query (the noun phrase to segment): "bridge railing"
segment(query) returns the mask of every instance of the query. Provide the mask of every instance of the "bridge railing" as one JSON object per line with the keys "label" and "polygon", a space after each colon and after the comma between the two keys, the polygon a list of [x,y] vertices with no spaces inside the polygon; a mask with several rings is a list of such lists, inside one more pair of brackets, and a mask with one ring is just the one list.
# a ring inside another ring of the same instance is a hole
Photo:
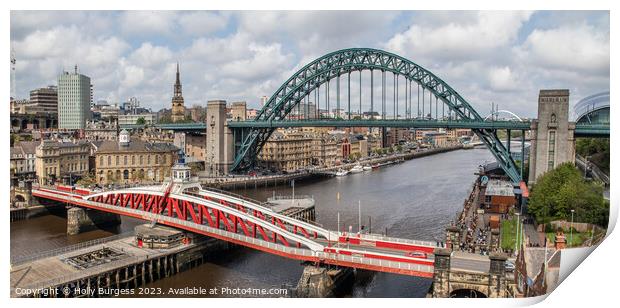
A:
{"label": "bridge railing", "polygon": [[87,241],[72,245],[54,249],[42,252],[32,254],[19,256],[11,256],[10,262],[13,266],[22,264],[28,262],[30,262],[45,258],[59,255],[74,251],[93,246],[101,244],[132,236],[134,235],[134,231],[131,231],[123,233],[103,238]]}
{"label": "bridge railing", "polygon": [[212,191],[218,193],[227,195],[240,199],[250,202],[254,203],[254,204],[262,206],[268,209],[268,205],[267,207],[268,202],[264,202],[244,196],[239,194],[233,193],[229,191],[224,190],[212,187],[202,187],[202,190],[208,191]]}
{"label": "bridge railing", "polygon": [[428,241],[415,240],[389,237],[379,234],[362,234],[361,238],[364,239],[378,240],[382,241],[398,243],[409,244],[421,246],[434,246],[439,247],[435,243]]}
{"label": "bridge railing", "polygon": [[[241,198],[242,200],[250,202],[261,207],[263,207],[267,210],[271,210],[269,202],[262,202],[246,197],[226,191],[212,188],[210,188],[206,191],[212,190],[211,191],[217,192],[222,194],[231,195],[235,197]],[[323,225],[313,221],[300,217],[295,217],[294,219],[307,223],[311,224],[317,227],[323,228]],[[201,198],[204,197],[194,192],[183,192],[185,194]],[[267,219],[271,217],[268,212],[264,212]]]}

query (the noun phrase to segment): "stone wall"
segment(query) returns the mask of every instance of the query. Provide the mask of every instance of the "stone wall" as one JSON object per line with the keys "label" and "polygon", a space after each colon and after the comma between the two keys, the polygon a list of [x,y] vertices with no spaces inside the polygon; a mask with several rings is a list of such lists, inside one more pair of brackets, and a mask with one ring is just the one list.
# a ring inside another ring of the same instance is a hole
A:
{"label": "stone wall", "polygon": [[121,223],[120,215],[101,211],[79,208],[81,207],[72,207],[67,210],[67,235],[74,235],[100,227],[117,225]]}

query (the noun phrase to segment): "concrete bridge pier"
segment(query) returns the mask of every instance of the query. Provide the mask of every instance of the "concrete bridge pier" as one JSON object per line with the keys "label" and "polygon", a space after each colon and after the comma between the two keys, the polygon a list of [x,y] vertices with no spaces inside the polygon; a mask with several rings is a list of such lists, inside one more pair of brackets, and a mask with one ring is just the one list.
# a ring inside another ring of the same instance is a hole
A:
{"label": "concrete bridge pier", "polygon": [[351,286],[354,280],[354,269],[345,267],[337,267],[329,268],[321,266],[311,265],[306,265],[296,288],[296,297],[307,298],[318,298],[333,297],[348,286]]}
{"label": "concrete bridge pier", "polygon": [[99,227],[103,227],[119,225],[121,221],[120,215],[116,214],[76,207],[69,207],[67,211],[67,235],[76,235],[82,232],[88,231]]}

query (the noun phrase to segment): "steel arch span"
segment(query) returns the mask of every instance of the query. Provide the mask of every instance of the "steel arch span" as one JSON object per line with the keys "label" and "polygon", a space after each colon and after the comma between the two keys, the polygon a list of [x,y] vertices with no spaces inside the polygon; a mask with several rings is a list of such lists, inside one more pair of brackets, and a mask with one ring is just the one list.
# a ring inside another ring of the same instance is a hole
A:
{"label": "steel arch span", "polygon": [[[351,72],[373,71],[390,72],[396,75],[405,77],[408,82],[414,82],[424,90],[429,91],[446,106],[456,116],[459,121],[484,121],[478,113],[459,93],[434,74],[415,63],[398,55],[381,50],[366,48],[353,48],[341,50],[327,54],[307,64],[288,79],[271,97],[253,121],[261,122],[278,121],[282,120],[313,91],[332,80],[346,74],[350,76]],[[243,133],[239,147],[235,149],[235,158],[230,171],[239,171],[251,167],[261,148],[275,129],[271,128],[251,128]],[[491,151],[503,169],[513,182],[519,182],[521,177],[515,164],[509,153],[496,135],[496,130],[490,129],[477,128],[473,130]]]}

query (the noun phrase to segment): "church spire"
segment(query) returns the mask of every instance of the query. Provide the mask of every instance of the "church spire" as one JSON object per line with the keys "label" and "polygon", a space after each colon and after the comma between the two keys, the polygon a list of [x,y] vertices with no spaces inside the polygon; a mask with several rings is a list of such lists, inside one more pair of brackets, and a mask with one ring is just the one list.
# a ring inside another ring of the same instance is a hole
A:
{"label": "church spire", "polygon": [[176,77],[176,79],[174,87],[174,96],[179,97],[183,96],[182,95],[182,88],[180,80],[179,63],[180,62],[177,62]]}

